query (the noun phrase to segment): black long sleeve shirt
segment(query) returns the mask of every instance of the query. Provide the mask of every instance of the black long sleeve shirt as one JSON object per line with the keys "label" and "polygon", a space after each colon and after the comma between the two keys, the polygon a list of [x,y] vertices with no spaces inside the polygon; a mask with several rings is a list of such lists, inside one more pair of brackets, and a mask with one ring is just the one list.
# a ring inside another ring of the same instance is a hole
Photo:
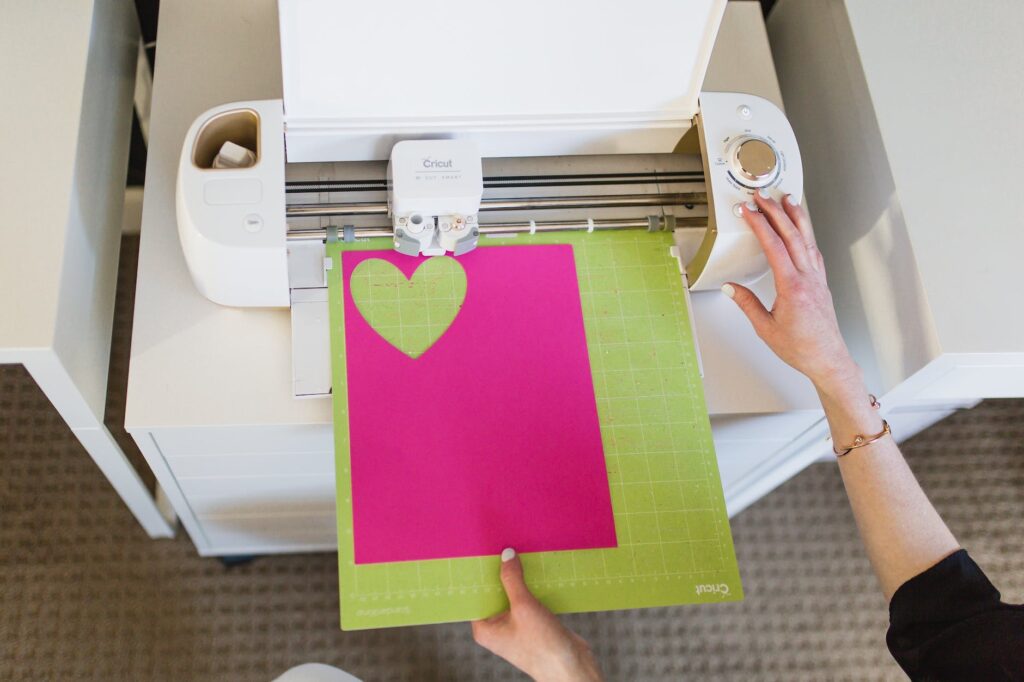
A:
{"label": "black long sleeve shirt", "polygon": [[901,586],[890,601],[890,626],[886,638],[889,651],[912,680],[962,680],[981,681],[1024,680],[1024,605],[1011,605],[1003,603],[999,592],[964,550],[959,550]]}

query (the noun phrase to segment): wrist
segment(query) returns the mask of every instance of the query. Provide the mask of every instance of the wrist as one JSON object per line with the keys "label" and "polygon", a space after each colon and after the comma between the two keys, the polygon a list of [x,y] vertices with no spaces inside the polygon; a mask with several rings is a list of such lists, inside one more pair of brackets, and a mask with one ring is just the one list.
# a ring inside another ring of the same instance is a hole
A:
{"label": "wrist", "polygon": [[813,384],[819,395],[839,400],[847,396],[866,395],[867,392],[861,369],[850,357],[846,357],[815,376],[810,377]]}
{"label": "wrist", "polygon": [[822,376],[814,383],[827,418],[834,448],[841,451],[846,449],[859,438],[864,438],[880,432],[883,422],[876,405],[865,384],[861,370],[851,360],[849,364],[837,365],[834,371]]}

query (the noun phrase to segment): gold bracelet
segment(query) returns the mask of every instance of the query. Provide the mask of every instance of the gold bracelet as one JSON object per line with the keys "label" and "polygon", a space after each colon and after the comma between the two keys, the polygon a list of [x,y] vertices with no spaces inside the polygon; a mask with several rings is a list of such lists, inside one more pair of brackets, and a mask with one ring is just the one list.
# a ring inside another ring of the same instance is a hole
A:
{"label": "gold bracelet", "polygon": [[833,451],[838,458],[846,455],[853,450],[869,445],[878,441],[884,437],[891,434],[891,430],[887,421],[883,419],[883,429],[877,434],[868,436],[860,435],[855,436],[852,444],[841,451],[836,449],[833,445]]}

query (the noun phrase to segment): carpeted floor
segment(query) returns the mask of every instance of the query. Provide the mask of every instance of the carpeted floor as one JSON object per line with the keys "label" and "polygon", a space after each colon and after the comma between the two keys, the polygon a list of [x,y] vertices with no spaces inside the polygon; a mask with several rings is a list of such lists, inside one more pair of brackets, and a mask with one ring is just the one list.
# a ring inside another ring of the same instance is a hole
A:
{"label": "carpeted floor", "polygon": [[[23,369],[0,365],[0,679],[181,680],[269,680],[292,665],[312,661],[330,662],[369,680],[520,680],[513,670],[473,644],[466,624],[344,634],[337,629],[336,558],[329,554],[269,557],[228,569],[217,560],[200,559],[184,534],[172,541],[149,541]],[[744,603],[572,616],[565,619],[592,644],[611,680],[846,680],[903,679],[884,647],[886,608],[861,549],[835,465],[816,464],[732,521],[747,597]],[[1011,601],[1024,602],[1024,401],[994,401],[948,419],[907,443],[904,451],[929,494],[960,539]],[[125,242],[108,422],[117,424],[123,403],[136,241]]]}

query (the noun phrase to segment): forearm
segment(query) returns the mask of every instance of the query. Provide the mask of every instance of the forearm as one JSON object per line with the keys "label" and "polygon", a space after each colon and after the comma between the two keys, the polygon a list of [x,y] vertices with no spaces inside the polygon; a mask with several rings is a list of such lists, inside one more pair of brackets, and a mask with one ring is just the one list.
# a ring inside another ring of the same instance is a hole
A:
{"label": "forearm", "polygon": [[[890,599],[899,586],[958,549],[956,540],[927,498],[905,461],[893,438],[887,436],[874,443],[854,450],[839,459],[839,466],[859,531],[886,598]],[[851,443],[856,435],[876,434],[882,430],[882,419],[871,405],[859,371],[852,363],[849,368],[816,385],[836,446],[841,448]]]}
{"label": "forearm", "polygon": [[[882,420],[871,406],[859,369],[852,361],[841,334],[825,272],[824,260],[816,245],[809,217],[794,197],[788,195],[780,205],[767,190],[761,190],[742,210],[744,219],[763,248],[775,280],[777,295],[770,312],[749,289],[733,282],[723,286],[723,292],[734,300],[750,321],[759,337],[784,361],[814,381],[827,416],[834,442],[841,448],[852,443],[856,435],[874,435],[882,431]],[[902,584],[958,549],[957,543],[921,489],[891,437],[885,436],[840,458],[840,469],[864,545],[888,599]]]}

